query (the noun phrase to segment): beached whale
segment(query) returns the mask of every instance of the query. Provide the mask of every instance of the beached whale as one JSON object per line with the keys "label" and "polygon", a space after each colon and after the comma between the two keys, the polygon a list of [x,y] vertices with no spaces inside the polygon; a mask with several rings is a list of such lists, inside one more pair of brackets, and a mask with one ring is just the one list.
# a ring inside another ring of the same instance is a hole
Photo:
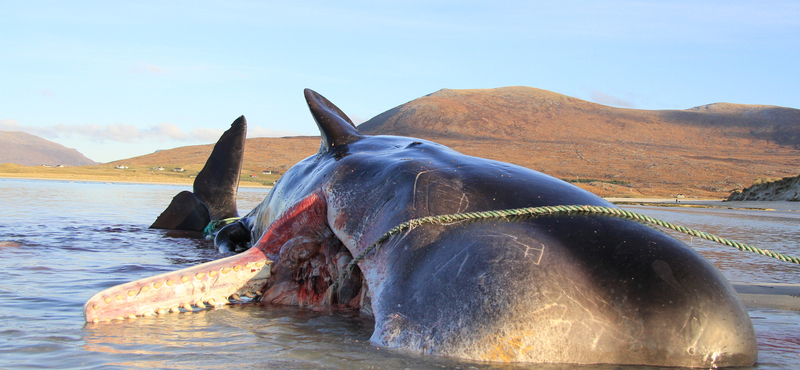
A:
{"label": "beached whale", "polygon": [[320,151],[289,169],[262,203],[244,217],[220,230],[214,241],[224,251],[244,251],[239,254],[183,270],[124,284],[96,294],[85,306],[86,321],[94,322],[220,305],[247,294],[265,303],[360,310],[375,317],[375,327],[371,339],[377,345],[423,353],[487,361],[591,364],[596,363],[699,367],[750,366],[757,360],[757,349],[753,327],[746,311],[730,284],[707,260],[681,242],[653,228],[630,220],[592,214],[554,214],[542,217],[499,217],[470,221],[446,221],[415,225],[375,245],[388,230],[410,219],[458,213],[556,205],[588,205],[614,207],[610,203],[563,181],[515,165],[463,155],[433,142],[407,137],[361,135],[345,114],[319,94],[306,89],[305,98],[322,134]]}

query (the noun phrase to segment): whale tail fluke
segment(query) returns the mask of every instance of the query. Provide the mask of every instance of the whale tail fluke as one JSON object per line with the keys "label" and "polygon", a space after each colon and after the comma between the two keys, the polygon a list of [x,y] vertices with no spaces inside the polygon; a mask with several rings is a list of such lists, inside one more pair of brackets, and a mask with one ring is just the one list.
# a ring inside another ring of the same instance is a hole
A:
{"label": "whale tail fluke", "polygon": [[153,223],[149,228],[176,230],[203,231],[206,226],[211,221],[207,207],[191,192],[187,191],[182,191],[175,196],[169,205]]}
{"label": "whale tail fluke", "polygon": [[203,231],[210,221],[230,218],[238,216],[236,200],[245,147],[246,129],[246,118],[241,116],[232,123],[230,128],[220,137],[206,163],[194,181],[193,192],[184,191],[175,196],[167,208],[149,228]]}

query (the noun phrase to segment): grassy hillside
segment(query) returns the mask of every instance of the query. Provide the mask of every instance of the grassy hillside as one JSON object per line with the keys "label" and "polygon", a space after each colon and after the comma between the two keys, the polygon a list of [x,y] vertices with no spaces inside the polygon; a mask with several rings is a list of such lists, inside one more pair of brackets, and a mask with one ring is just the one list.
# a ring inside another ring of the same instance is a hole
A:
{"label": "grassy hillside", "polygon": [[413,136],[434,140],[466,154],[510,162],[570,181],[601,196],[676,196],[723,197],[750,184],[755,178],[794,176],[800,169],[800,110],[780,107],[719,103],[684,110],[652,111],[608,107],[544,90],[526,87],[508,87],[495,89],[467,90],[441,90],[391,109],[360,125],[359,129],[362,133]]}

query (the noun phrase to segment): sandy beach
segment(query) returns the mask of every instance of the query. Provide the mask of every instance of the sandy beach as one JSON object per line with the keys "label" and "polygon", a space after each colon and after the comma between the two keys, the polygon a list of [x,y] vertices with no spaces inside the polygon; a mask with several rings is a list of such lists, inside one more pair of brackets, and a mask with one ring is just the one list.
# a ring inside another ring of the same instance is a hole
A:
{"label": "sandy beach", "polygon": [[660,206],[683,207],[698,207],[715,208],[738,209],[755,209],[785,211],[800,211],[800,202],[778,201],[726,201],[719,199],[680,199],[670,198],[603,198],[610,202],[621,205],[649,205]]}

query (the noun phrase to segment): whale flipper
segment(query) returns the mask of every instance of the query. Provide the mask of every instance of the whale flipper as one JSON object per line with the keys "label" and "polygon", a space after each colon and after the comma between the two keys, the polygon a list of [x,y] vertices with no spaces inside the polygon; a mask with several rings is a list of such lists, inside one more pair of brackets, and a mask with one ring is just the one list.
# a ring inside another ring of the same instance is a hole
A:
{"label": "whale flipper", "polygon": [[216,144],[204,167],[197,176],[194,182],[193,191],[196,197],[207,206],[211,220],[216,220],[234,217],[238,217],[238,212],[236,204],[236,198],[244,154],[246,133],[246,120],[244,116],[240,116],[220,138]]}
{"label": "whale flipper", "polygon": [[243,160],[246,134],[246,120],[244,116],[239,116],[223,134],[215,145],[205,165],[196,178],[193,185],[193,192],[184,191],[175,196],[169,206],[149,228],[203,231],[210,221],[238,217],[236,198]]}

